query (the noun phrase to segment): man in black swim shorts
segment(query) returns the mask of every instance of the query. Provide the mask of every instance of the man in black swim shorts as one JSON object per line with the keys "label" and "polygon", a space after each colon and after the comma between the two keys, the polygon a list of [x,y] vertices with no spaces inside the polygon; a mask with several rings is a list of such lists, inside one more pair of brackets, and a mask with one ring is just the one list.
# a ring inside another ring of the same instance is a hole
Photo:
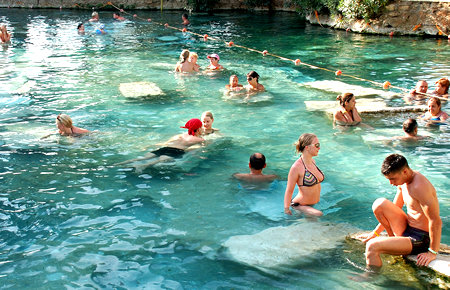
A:
{"label": "man in black swim shorts", "polygon": [[[439,206],[435,189],[426,177],[417,171],[413,171],[409,166],[405,157],[398,154],[391,154],[385,158],[381,170],[383,175],[389,180],[392,185],[397,187],[397,194],[392,202],[384,198],[377,199],[373,204],[372,208],[375,216],[379,222],[371,234],[365,239],[366,245],[366,262],[369,269],[376,270],[382,266],[381,254],[401,255],[418,254],[417,265],[426,267],[432,260],[436,259],[440,246],[442,223],[439,213]],[[380,237],[380,233],[386,230],[388,237]],[[402,210],[403,204],[408,208],[406,213]]]}

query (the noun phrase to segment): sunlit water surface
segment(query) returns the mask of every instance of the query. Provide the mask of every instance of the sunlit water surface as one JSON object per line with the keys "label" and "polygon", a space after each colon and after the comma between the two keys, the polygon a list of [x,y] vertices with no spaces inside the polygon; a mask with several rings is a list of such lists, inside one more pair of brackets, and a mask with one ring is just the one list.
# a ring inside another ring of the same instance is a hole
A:
{"label": "sunlit water surface", "polygon": [[[326,214],[318,222],[348,226],[349,230],[371,230],[376,224],[370,206],[377,197],[393,198],[395,190],[380,173],[380,165],[386,154],[404,153],[412,167],[426,175],[437,189],[443,225],[442,243],[450,243],[449,216],[450,129],[446,126],[420,127],[419,132],[431,136],[428,141],[414,145],[398,144],[387,145],[380,139],[402,134],[401,125],[404,119],[416,114],[406,114],[368,117],[363,121],[376,129],[372,131],[357,129],[342,133],[332,127],[331,120],[323,113],[306,111],[304,100],[334,100],[335,94],[301,87],[301,83],[318,80],[335,80],[334,74],[301,66],[236,47],[228,48],[221,42],[207,41],[144,21],[112,22],[112,12],[99,13],[108,33],[102,37],[93,33],[96,25],[86,24],[87,35],[77,35],[76,25],[89,18],[89,11],[32,10],[1,9],[0,18],[14,33],[12,44],[0,50],[0,181],[0,282],[4,288],[77,288],[81,287],[198,289],[231,288],[357,288],[399,287],[422,288],[436,280],[433,274],[403,264],[400,270],[389,264],[381,276],[370,282],[354,282],[347,277],[361,272],[356,266],[364,266],[363,247],[342,241],[332,248],[294,259],[291,264],[264,270],[240,263],[228,255],[223,243],[232,236],[258,233],[271,227],[291,225],[305,218],[300,215],[284,216],[282,203],[288,170],[296,158],[293,144],[301,133],[312,132],[318,136],[322,147],[316,161],[325,175],[321,202],[316,206]],[[210,16],[193,14],[191,30],[283,56],[380,82],[388,80],[394,85],[411,89],[419,78],[427,80],[432,88],[435,81],[450,73],[450,49],[447,40],[359,35],[307,25],[295,14],[253,14],[223,13]],[[130,169],[111,166],[115,163],[140,156],[155,144],[185,130],[179,128],[190,118],[199,117],[207,109],[215,114],[214,127],[219,128],[224,137],[174,164],[148,169],[139,175]],[[248,171],[248,156],[258,150],[267,156],[267,172],[278,174],[282,178],[264,189],[250,190],[231,178],[232,173]],[[226,71],[213,75],[178,76],[172,72],[182,48],[197,51],[201,67],[207,67],[206,54],[217,52]],[[223,88],[231,74],[237,74],[243,84],[247,71],[258,71],[268,92],[247,101],[224,98]],[[97,132],[81,138],[53,137],[42,140],[38,138],[55,130],[54,117],[61,112],[69,114],[77,125]],[[146,81],[155,82],[166,94],[157,98],[127,99],[119,92],[119,83]],[[180,27],[180,12],[137,12],[140,16]],[[344,82],[370,87],[369,83],[343,78]],[[13,93],[27,82],[31,84],[28,92]],[[393,99],[391,105],[400,105],[402,101]],[[316,235],[306,230],[303,235]]]}

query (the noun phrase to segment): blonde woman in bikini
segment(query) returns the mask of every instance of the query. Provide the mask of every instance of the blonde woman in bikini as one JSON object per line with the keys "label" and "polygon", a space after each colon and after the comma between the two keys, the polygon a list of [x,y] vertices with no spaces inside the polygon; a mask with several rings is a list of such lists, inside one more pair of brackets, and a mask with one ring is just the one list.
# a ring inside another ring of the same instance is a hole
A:
{"label": "blonde woman in bikini", "polygon": [[59,131],[59,134],[63,136],[81,135],[82,134],[91,132],[89,130],[77,127],[73,125],[72,119],[68,115],[64,114],[59,114],[56,118],[56,125]]}
{"label": "blonde woman in bikini", "polygon": [[[296,149],[299,154],[301,151],[301,156],[290,168],[284,200],[284,212],[289,215],[292,215],[290,207],[301,211],[310,216],[322,216],[323,214],[320,210],[314,209],[312,205],[316,204],[320,201],[321,183],[324,179],[324,175],[317,166],[313,158],[318,155],[320,148],[320,144],[316,135],[307,133],[301,135],[296,145]],[[299,191],[298,195],[292,199],[292,196],[296,185],[298,185]]]}
{"label": "blonde woman in bikini", "polygon": [[340,102],[340,107],[334,114],[334,121],[333,123],[338,125],[345,126],[355,126],[361,124],[361,118],[356,108],[356,101],[354,95],[351,93],[344,93],[346,94],[340,95],[336,98]]}
{"label": "blonde woman in bikini", "polygon": [[194,70],[194,66],[190,61],[189,63],[189,58],[190,54],[189,50],[183,50],[180,55],[180,60],[177,64],[175,70],[175,72],[193,72]]}

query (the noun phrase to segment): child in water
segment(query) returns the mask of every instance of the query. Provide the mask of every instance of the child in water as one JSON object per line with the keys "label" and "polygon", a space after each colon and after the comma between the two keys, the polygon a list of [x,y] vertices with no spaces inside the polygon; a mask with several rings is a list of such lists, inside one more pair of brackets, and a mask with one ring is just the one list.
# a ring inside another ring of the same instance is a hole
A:
{"label": "child in water", "polygon": [[243,89],[243,85],[238,83],[240,82],[239,81],[237,75],[231,75],[230,77],[229,84],[228,84],[224,87],[229,91],[241,91],[239,90]]}

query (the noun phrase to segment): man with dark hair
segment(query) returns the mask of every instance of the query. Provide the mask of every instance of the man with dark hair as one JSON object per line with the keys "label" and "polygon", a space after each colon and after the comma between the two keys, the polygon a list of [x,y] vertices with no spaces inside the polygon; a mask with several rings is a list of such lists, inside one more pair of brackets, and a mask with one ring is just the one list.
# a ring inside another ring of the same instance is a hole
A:
{"label": "man with dark hair", "polygon": [[[381,168],[382,173],[392,185],[397,186],[397,193],[392,202],[384,198],[378,198],[373,204],[372,208],[375,216],[379,222],[371,234],[365,239],[366,245],[366,262],[369,270],[379,270],[383,264],[379,254],[403,255],[418,254],[417,264],[426,266],[435,259],[440,247],[442,222],[439,213],[439,206],[435,189],[428,179],[420,173],[411,169],[405,157],[398,154],[391,154],[385,158]],[[389,237],[379,236],[385,229]],[[406,213],[401,209],[406,204],[407,211]]]}
{"label": "man with dark hair", "polygon": [[279,177],[277,175],[269,174],[263,174],[262,171],[266,166],[266,161],[265,156],[261,153],[255,153],[250,156],[249,165],[250,173],[236,173],[232,176],[238,179],[243,180],[249,182],[271,182]]}

